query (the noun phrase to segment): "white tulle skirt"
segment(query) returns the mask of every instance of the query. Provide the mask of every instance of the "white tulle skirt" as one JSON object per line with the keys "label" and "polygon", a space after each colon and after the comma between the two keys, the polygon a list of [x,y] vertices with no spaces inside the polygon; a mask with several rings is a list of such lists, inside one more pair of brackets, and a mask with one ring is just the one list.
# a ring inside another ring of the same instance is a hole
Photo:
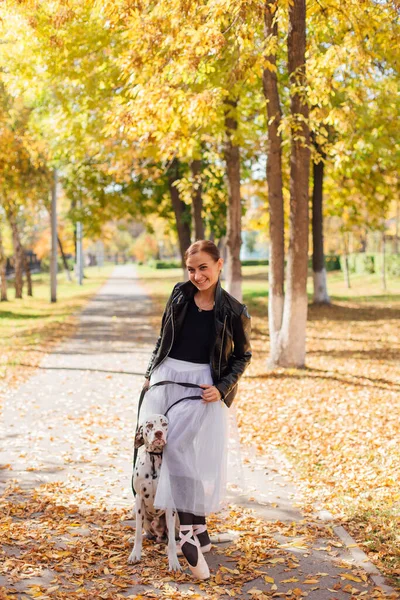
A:
{"label": "white tulle skirt", "polygon": [[[156,508],[165,509],[170,508],[199,515],[205,515],[222,509],[226,496],[228,471],[235,475],[234,485],[239,485],[241,460],[237,430],[227,407],[222,401],[205,403],[201,400],[184,400],[171,408],[167,415],[169,421],[167,438],[154,504]],[[184,383],[205,384],[213,384],[209,365],[189,362],[167,357],[153,372],[150,379],[150,385],[165,380]],[[202,390],[197,388],[188,388],[172,384],[153,387],[145,394],[139,417],[139,426],[151,413],[164,414],[170,406],[183,397],[201,395]],[[229,436],[229,429],[233,430],[233,435]],[[228,447],[229,437],[229,458],[228,462]]]}

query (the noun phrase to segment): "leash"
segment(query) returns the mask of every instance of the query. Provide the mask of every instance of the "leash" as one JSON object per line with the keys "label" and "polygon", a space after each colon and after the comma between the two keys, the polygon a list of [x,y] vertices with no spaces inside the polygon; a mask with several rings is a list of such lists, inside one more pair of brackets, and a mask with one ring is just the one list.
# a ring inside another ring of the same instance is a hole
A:
{"label": "leash", "polygon": [[148,452],[148,453],[150,456],[150,458],[152,466],[152,471],[151,473],[153,481],[157,476],[155,466],[155,458],[156,456],[160,456],[160,458],[163,454],[163,451],[159,452]]}
{"label": "leash", "polygon": [[[182,387],[193,388],[198,388],[203,389],[200,385],[196,384],[190,383],[177,382],[168,380],[157,382],[146,388],[143,388],[140,395],[138,404],[136,434],[138,430],[140,410],[143,402],[144,397],[147,391],[154,387],[157,387],[163,385],[173,384],[178,385]],[[187,397],[183,397],[175,402],[168,408],[164,414],[166,417],[168,413],[174,406],[185,400],[203,400],[202,396],[191,396]],[[134,471],[136,463],[138,451],[138,448],[135,448],[133,458],[133,472],[131,482],[132,491],[134,496],[137,496],[133,486],[133,481]],[[155,468],[155,455],[162,455],[162,452],[158,453],[151,452],[153,453],[148,453],[151,455],[152,467],[152,477],[154,480],[156,475]]]}
{"label": "leash", "polygon": [[[137,425],[138,425],[140,410],[144,397],[145,393],[151,389],[160,386],[170,384],[178,385],[182,387],[203,389],[200,385],[196,384],[190,383],[177,382],[168,380],[162,380],[164,381],[157,382],[146,388],[142,390],[139,400],[137,419]],[[189,397],[185,397],[180,399],[171,405],[164,414],[166,417],[170,409],[181,401],[189,399],[203,399],[202,396],[191,396]]]}

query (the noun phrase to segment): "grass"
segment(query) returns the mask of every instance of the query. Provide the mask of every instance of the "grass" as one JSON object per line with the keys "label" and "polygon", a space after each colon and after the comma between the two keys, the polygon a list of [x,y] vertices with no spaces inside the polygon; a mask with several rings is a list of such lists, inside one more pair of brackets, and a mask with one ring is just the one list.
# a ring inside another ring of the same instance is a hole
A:
{"label": "grass", "polygon": [[108,278],[113,269],[113,265],[107,265],[101,268],[93,267],[85,269],[84,285],[80,286],[75,282],[67,282],[64,272],[58,275],[57,297],[57,303],[50,303],[50,280],[48,274],[39,274],[33,275],[33,297],[25,296],[21,299],[14,299],[14,290],[10,282],[8,291],[9,301],[0,304],[0,334],[1,344],[0,367],[0,392],[8,385],[12,385],[22,380],[31,373],[29,367],[36,366],[45,352],[56,343],[73,332],[75,325],[75,316],[95,292]]}
{"label": "grass", "polygon": [[[335,272],[328,273],[328,290],[332,301],[358,301],[371,304],[376,302],[388,304],[400,301],[400,278],[387,278],[387,290],[382,289],[381,279],[380,275],[373,274],[369,275],[350,274],[350,288],[347,288],[342,272]],[[183,281],[183,274],[182,269],[154,269],[145,265],[138,265],[137,269],[139,275],[145,284],[147,283],[153,294],[165,300],[176,282]],[[258,308],[261,299],[268,299],[268,274],[266,266],[249,266],[242,269],[243,283],[242,287],[244,302],[251,304],[254,300],[256,304],[253,308]],[[307,290],[310,302],[312,301],[313,289],[312,277],[308,277]],[[260,305],[267,304],[263,300]]]}

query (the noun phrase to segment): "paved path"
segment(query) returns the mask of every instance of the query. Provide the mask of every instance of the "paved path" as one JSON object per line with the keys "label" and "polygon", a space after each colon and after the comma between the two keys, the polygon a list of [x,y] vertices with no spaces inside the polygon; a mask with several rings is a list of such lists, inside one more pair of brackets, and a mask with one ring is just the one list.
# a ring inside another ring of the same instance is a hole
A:
{"label": "paved path", "polygon": [[[131,567],[126,564],[129,548],[128,538],[134,525],[128,514],[133,502],[130,487],[132,447],[137,399],[155,336],[146,318],[153,312],[151,303],[137,282],[133,266],[120,266],[82,313],[77,333],[44,358],[41,365],[19,389],[10,391],[4,400],[0,463],[0,491],[7,499],[7,528],[15,532],[1,538],[4,566],[0,573],[0,598],[72,598],[175,597],[207,597],[268,598],[272,597],[307,598],[311,600],[390,597],[378,594],[375,583],[356,566],[365,556],[352,554],[344,547],[354,541],[336,537],[331,527],[321,521],[307,522],[294,506],[295,489],[290,481],[290,467],[277,456],[255,457],[251,450],[245,450],[247,491],[243,497],[231,492],[231,507],[213,520],[216,530],[230,530],[231,542],[217,545],[208,557],[213,577],[207,584],[193,585],[188,577],[156,577],[164,550],[145,543],[145,559],[142,565]],[[80,547],[85,560],[94,532],[103,535],[100,547],[109,544],[119,551],[120,568],[116,575],[112,571],[115,565],[109,553],[107,566],[102,565],[85,589],[86,563],[67,549]],[[54,550],[51,558],[44,549],[46,540],[35,533],[43,527],[44,515],[60,512],[60,522],[75,520],[59,534],[54,525],[48,525],[48,542]],[[20,527],[30,525],[29,544],[18,539]],[[68,580],[64,559],[69,562],[75,581]],[[49,506],[49,493],[60,499]],[[90,586],[104,586],[103,595]],[[59,564],[50,561],[58,551]],[[39,547],[46,560],[38,558]],[[93,506],[98,510],[94,519]],[[31,504],[33,512],[26,512]]]}

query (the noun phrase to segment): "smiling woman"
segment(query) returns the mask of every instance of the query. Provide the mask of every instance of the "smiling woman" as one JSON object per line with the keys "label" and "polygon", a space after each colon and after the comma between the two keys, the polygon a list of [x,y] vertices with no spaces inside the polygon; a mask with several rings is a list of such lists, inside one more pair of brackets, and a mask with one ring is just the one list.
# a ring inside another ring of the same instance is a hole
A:
{"label": "smiling woman", "polygon": [[[176,284],[168,301],[162,319],[161,331],[147,370],[145,388],[147,392],[139,409],[138,427],[152,414],[168,414],[169,428],[154,504],[155,508],[178,510],[181,532],[181,549],[194,575],[202,579],[209,578],[209,569],[202,554],[210,549],[210,539],[207,531],[205,515],[220,509],[225,499],[226,491],[228,452],[228,408],[236,395],[238,381],[251,360],[250,335],[250,318],[245,306],[221,288],[219,277],[223,266],[223,261],[215,244],[204,239],[191,245],[184,254],[190,281]],[[230,456],[241,456],[237,448],[230,448]]]}

